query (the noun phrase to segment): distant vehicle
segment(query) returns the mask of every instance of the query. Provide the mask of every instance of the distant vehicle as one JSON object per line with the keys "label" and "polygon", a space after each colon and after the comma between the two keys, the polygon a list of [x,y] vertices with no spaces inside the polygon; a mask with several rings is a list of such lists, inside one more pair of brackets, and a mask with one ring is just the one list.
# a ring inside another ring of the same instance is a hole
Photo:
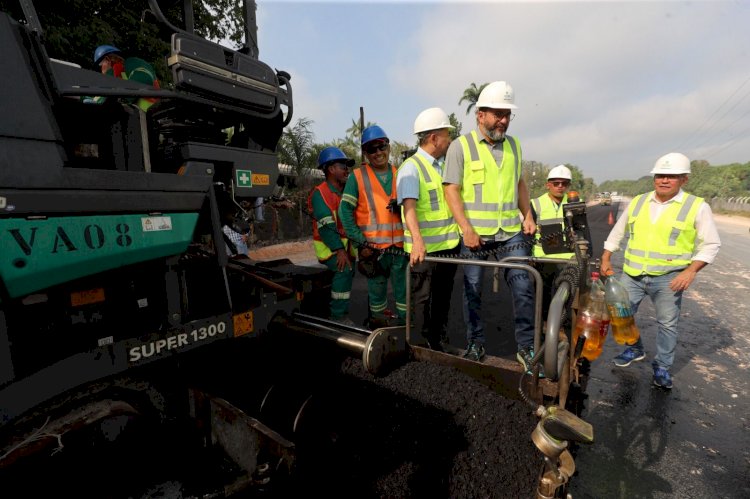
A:
{"label": "distant vehicle", "polygon": [[601,194],[600,201],[600,205],[607,206],[612,204],[612,198],[609,192],[604,192]]}

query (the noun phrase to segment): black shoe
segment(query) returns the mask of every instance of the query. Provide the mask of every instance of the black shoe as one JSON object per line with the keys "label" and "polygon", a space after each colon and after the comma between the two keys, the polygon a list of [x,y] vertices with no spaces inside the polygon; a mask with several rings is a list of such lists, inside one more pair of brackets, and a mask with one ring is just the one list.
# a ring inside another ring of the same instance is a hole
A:
{"label": "black shoe", "polygon": [[463,357],[477,362],[481,360],[485,355],[485,350],[482,344],[473,341],[468,345],[467,349],[463,355]]}
{"label": "black shoe", "polygon": [[[531,364],[534,354],[533,347],[521,347],[517,353],[517,360],[522,366],[525,370],[527,374],[532,375]],[[543,366],[537,362],[539,370],[539,378],[545,378]]]}

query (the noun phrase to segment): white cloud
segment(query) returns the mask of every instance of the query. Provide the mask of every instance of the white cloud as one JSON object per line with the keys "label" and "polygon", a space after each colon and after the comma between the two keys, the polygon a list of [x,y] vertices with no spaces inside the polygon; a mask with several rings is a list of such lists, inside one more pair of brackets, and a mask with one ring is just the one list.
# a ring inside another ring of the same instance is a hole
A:
{"label": "white cloud", "polygon": [[[384,2],[295,3],[259,1],[261,59],[269,55],[293,75],[295,115],[312,118],[319,142],[342,136],[363,105],[367,119],[383,125],[393,140],[412,142],[411,127],[415,115],[426,107],[439,106],[463,119],[464,131],[473,127],[473,116],[465,116],[465,105],[456,104],[468,84],[504,79],[514,85],[519,110],[509,132],[522,140],[525,158],[552,164],[573,163],[598,182],[608,179],[636,178],[647,172],[657,156],[678,148],[690,157],[718,164],[750,161],[750,95],[750,80],[750,60],[750,38],[746,34],[750,19],[750,2],[717,1],[671,2]],[[273,16],[260,15],[264,8],[273,9]]]}

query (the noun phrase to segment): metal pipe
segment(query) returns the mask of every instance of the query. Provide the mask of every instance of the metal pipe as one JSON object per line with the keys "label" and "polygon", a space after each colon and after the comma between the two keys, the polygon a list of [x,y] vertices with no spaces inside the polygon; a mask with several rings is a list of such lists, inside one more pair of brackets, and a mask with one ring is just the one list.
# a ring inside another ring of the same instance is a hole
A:
{"label": "metal pipe", "polygon": [[[536,285],[535,329],[534,334],[534,350],[538,351],[541,344],[541,312],[542,290],[543,283],[540,273],[534,268],[528,265],[523,264],[507,263],[511,260],[521,260],[528,259],[528,257],[508,257],[499,261],[495,261],[477,260],[465,258],[459,258],[437,257],[426,256],[424,260],[429,262],[444,263],[451,263],[459,265],[475,265],[500,268],[525,270],[533,275]],[[410,310],[410,280],[407,276],[407,310]],[[409,322],[407,319],[407,342],[409,339]]]}
{"label": "metal pipe", "polygon": [[543,300],[543,281],[541,275],[537,269],[529,265],[511,264],[506,262],[519,261],[532,261],[536,258],[525,256],[508,256],[499,261],[500,264],[513,265],[505,268],[515,268],[525,270],[531,273],[535,280],[535,303],[534,326],[534,352],[538,352],[541,345],[542,302]]}
{"label": "metal pipe", "polygon": [[544,361],[545,375],[551,379],[556,380],[558,371],[558,353],[559,333],[561,326],[563,309],[570,295],[570,285],[567,281],[563,281],[558,288],[550,303],[545,333],[545,339],[548,346],[545,350]]}
{"label": "metal pipe", "polygon": [[411,331],[411,320],[412,316],[411,309],[411,269],[410,271],[411,265],[409,265],[406,270],[405,275],[406,297],[406,308],[407,312],[405,328],[406,334],[406,338],[407,344],[412,344]]}
{"label": "metal pipe", "polygon": [[[364,351],[367,337],[362,335],[342,330],[338,327],[362,331],[369,334],[367,330],[346,326],[325,319],[294,312],[293,317],[294,323],[310,326],[314,329],[305,329],[305,333],[328,340],[333,341],[340,346],[353,353],[360,354]],[[286,327],[292,328],[293,323],[287,323]]]}

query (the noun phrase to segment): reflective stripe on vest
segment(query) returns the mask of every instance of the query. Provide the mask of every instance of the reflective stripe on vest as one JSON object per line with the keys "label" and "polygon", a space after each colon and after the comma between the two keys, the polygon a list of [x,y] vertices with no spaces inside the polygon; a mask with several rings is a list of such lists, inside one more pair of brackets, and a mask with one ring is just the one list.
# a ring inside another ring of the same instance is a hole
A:
{"label": "reflective stripe on vest", "polygon": [[[421,155],[415,154],[404,162],[399,169],[399,172],[407,162],[415,162],[420,179],[419,186],[419,197],[416,201],[416,215],[419,226],[419,231],[424,242],[425,250],[428,253],[455,248],[459,243],[459,237],[458,226],[455,222],[447,206],[443,191],[442,178],[433,165],[428,163]],[[404,230],[404,251],[411,253],[413,243],[411,233],[405,223]],[[402,218],[405,219],[402,206]]]}
{"label": "reflective stripe on vest", "polygon": [[389,165],[392,173],[391,194],[386,193],[369,164],[365,164],[353,171],[358,185],[358,199],[355,211],[355,220],[364,237],[371,246],[378,248],[385,248],[394,245],[402,248],[404,240],[404,233],[400,213],[393,213],[387,209],[391,199],[396,199],[396,170],[393,165]]}
{"label": "reflective stripe on vest", "polygon": [[[145,73],[153,82],[152,86],[156,89],[160,89],[160,85],[156,75],[146,68],[142,67],[136,67],[131,73],[131,75],[137,72]],[[137,102],[138,107],[145,112],[155,103],[159,100],[156,98],[151,98],[139,98]],[[126,80],[130,79],[128,74],[124,71],[120,74],[120,78]]]}
{"label": "reflective stripe on vest", "polygon": [[[568,203],[567,194],[564,195],[560,204],[556,209],[554,201],[550,198],[549,194],[546,193],[539,197],[532,199],[531,202],[537,215],[537,225],[556,225],[560,231],[564,231],[564,218],[560,216],[563,204]],[[574,256],[574,253],[558,253],[547,255],[544,252],[541,244],[537,243],[533,248],[533,256],[538,257],[543,257],[548,256],[555,259],[568,260]],[[541,238],[541,234],[539,228],[535,237],[538,242]]]}
{"label": "reflective stripe on vest", "polygon": [[322,262],[327,260],[333,256],[333,252],[325,243],[320,235],[320,229],[326,226],[335,224],[336,229],[343,246],[351,256],[356,258],[357,254],[356,249],[349,244],[348,238],[344,237],[344,230],[342,225],[338,218],[337,212],[341,199],[340,195],[332,191],[326,180],[313,189],[308,196],[308,212],[313,214],[312,198],[315,191],[320,192],[322,198],[331,213],[331,216],[327,216],[318,220],[312,219],[313,243],[317,259]]}
{"label": "reflective stripe on vest", "polygon": [[518,184],[520,177],[521,159],[520,146],[514,137],[507,136],[503,142],[503,159],[499,167],[490,150],[479,142],[476,129],[468,134],[458,137],[463,149],[464,159],[463,183],[461,192],[466,216],[478,235],[493,235],[500,229],[512,233],[521,231],[521,218],[518,206]]}
{"label": "reflective stripe on vest", "polygon": [[623,271],[629,275],[636,276],[643,274],[660,275],[685,268],[690,265],[695,247],[696,230],[695,221],[699,209],[704,200],[691,194],[685,194],[681,202],[671,202],[654,223],[651,219],[648,204],[653,192],[637,196],[632,202],[628,214],[628,230],[630,239],[625,250]]}

